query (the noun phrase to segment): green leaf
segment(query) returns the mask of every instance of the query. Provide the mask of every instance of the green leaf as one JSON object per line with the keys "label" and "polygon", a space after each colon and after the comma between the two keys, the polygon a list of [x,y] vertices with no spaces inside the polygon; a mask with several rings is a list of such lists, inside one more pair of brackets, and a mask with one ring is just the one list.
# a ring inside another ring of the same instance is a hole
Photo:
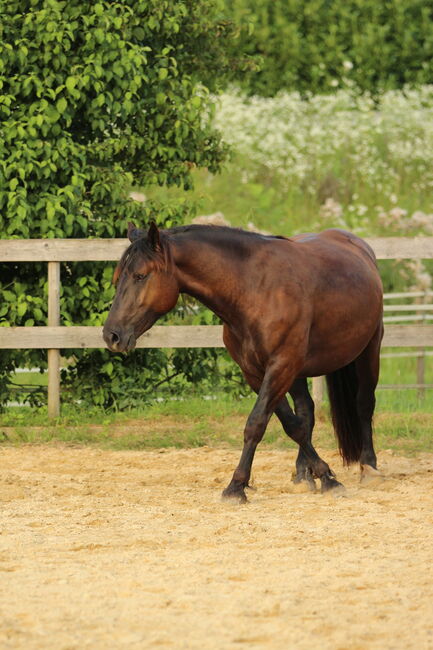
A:
{"label": "green leaf", "polygon": [[72,92],[76,86],[77,84],[77,80],[75,77],[69,76],[65,81],[65,85],[69,93],[72,94]]}
{"label": "green leaf", "polygon": [[57,122],[60,116],[59,112],[54,108],[55,107],[51,105],[49,106],[48,106],[45,112],[45,114],[48,119],[51,123]]}
{"label": "green leaf", "polygon": [[101,28],[97,28],[96,30],[95,28],[94,34],[96,41],[100,44],[101,44],[105,41],[106,35],[105,37],[105,32]]}
{"label": "green leaf", "polygon": [[61,114],[66,110],[67,106],[67,102],[65,98],[63,97],[62,97],[57,101],[56,106],[56,107],[59,113]]}
{"label": "green leaf", "polygon": [[143,41],[145,37],[145,32],[143,28],[141,27],[135,27],[133,31],[133,34],[136,39],[140,41]]}
{"label": "green leaf", "polygon": [[27,309],[27,304],[25,303],[19,303],[17,306],[17,313],[19,317],[21,317],[26,313]]}

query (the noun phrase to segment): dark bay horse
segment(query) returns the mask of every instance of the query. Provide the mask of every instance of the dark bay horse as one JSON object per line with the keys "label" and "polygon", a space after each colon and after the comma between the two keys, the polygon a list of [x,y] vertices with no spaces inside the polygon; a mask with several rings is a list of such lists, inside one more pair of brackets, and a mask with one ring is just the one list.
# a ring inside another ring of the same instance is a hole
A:
{"label": "dark bay horse", "polygon": [[[133,350],[137,338],[152,326],[157,319],[175,306],[180,293],[190,294],[211,309],[223,321],[224,343],[258,397],[245,426],[243,449],[239,464],[223,496],[245,501],[255,451],[274,411],[288,436],[299,444],[295,481],[307,481],[312,488],[316,477],[320,479],[322,492],[341,486],[331,469],[318,455],[312,444],[314,405],[307,386],[307,377],[326,375],[333,423],[343,460],[348,464],[357,461],[361,463],[361,476],[377,472],[372,436],[372,420],[379,369],[379,351],[383,334],[382,313],[382,287],[373,252],[366,242],[351,233],[335,229],[290,238],[267,236],[226,227],[195,225],[159,231],[153,222],[147,231],[129,224],[128,233],[131,244],[122,257],[115,271],[116,295],[104,328],[104,338],[111,351]],[[286,399],[287,392],[293,398],[294,412]]]}

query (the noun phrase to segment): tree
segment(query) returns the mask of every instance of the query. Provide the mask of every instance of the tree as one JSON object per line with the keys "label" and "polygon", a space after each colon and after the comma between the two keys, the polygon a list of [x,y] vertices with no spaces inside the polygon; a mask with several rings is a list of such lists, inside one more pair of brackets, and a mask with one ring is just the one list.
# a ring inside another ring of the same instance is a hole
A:
{"label": "tree", "polygon": [[253,33],[244,32],[237,47],[252,56],[259,56],[263,59],[259,74],[241,76],[239,80],[248,93],[272,96],[280,90],[292,90],[304,93],[328,93],[350,82],[358,91],[378,94],[383,91],[416,84],[431,84],[433,79],[433,6],[430,0],[321,0],[229,0],[226,8],[234,21],[241,23],[251,22]]}
{"label": "tree", "polygon": [[[232,67],[227,45],[234,36],[234,27],[222,18],[220,0],[139,0],[87,2],[80,0],[0,0],[0,230],[2,238],[124,236],[127,221],[133,217],[142,222],[151,216],[163,225],[172,225],[191,209],[185,201],[159,206],[150,203],[138,204],[129,198],[130,188],[161,184],[190,187],[192,167],[202,165],[213,171],[218,170],[227,153],[210,125],[208,86],[214,88]],[[65,324],[97,324],[103,321],[112,298],[111,267],[103,264],[79,264],[62,266],[62,319]],[[46,324],[46,267],[40,264],[19,266],[0,264],[0,325]],[[36,351],[2,353],[0,371],[7,375],[18,364],[44,365],[43,355]],[[79,352],[85,367],[92,367],[92,354],[97,356],[98,367],[112,376],[114,366],[101,353]],[[152,352],[139,352],[143,365],[152,356]],[[6,398],[5,383],[1,381],[0,400]]]}

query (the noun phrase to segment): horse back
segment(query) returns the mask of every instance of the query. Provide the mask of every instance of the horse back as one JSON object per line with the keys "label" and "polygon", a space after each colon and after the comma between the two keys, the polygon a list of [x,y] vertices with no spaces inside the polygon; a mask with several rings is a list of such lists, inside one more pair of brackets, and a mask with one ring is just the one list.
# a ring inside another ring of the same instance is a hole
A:
{"label": "horse back", "polygon": [[350,232],[340,229],[335,228],[333,229],[328,229],[319,233],[306,233],[293,236],[289,240],[296,242],[322,246],[330,245],[333,247],[350,250],[353,252],[353,246],[364,253],[374,262],[376,262],[376,257],[374,252],[370,245],[364,240]]}

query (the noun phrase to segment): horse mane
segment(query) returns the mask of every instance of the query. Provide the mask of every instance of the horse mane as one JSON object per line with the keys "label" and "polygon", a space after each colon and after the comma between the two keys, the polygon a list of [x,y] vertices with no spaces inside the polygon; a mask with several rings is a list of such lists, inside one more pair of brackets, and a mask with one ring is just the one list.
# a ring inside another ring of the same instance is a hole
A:
{"label": "horse mane", "polygon": [[171,272],[173,268],[173,260],[170,243],[170,239],[174,239],[179,235],[190,235],[194,238],[210,244],[215,243],[221,238],[227,238],[227,245],[234,246],[242,250],[242,245],[252,240],[275,239],[289,239],[282,236],[266,235],[233,227],[208,224],[193,224],[173,227],[169,229],[159,231],[160,243],[156,249],[151,246],[145,233],[131,244],[123,254],[114,272],[113,283],[116,283],[121,273],[134,264],[136,260],[143,259],[151,263],[151,269],[158,272]]}
{"label": "horse mane", "polygon": [[211,239],[215,236],[220,235],[226,235],[232,238],[235,235],[241,235],[242,237],[260,239],[288,239],[287,237],[276,235],[270,235],[252,230],[245,230],[241,228],[216,224],[191,224],[189,225],[173,227],[165,231],[168,235],[175,235],[184,233],[201,234],[205,236],[205,239],[209,234],[209,239]]}

